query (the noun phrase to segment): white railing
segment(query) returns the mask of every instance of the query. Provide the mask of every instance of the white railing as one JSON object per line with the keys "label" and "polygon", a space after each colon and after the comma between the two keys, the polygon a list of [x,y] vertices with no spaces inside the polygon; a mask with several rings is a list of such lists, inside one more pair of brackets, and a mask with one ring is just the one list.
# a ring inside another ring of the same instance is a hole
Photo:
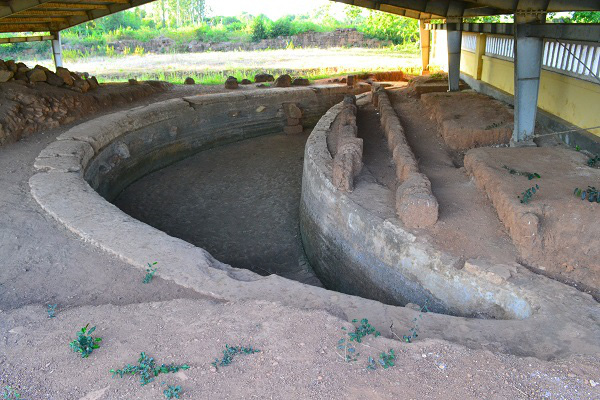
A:
{"label": "white railing", "polygon": [[[543,69],[549,70],[598,83],[599,83],[598,77],[600,76],[600,44],[589,42],[580,42],[549,40],[545,40],[542,62]],[[509,36],[490,35],[486,37],[486,49],[485,53],[487,56],[509,60],[514,60],[514,38]]]}
{"label": "white railing", "polygon": [[596,77],[600,76],[600,43],[571,42],[550,40],[545,42],[544,46],[543,65],[546,69],[569,73],[578,77],[586,78],[590,78],[597,82]]}
{"label": "white railing", "polygon": [[499,58],[508,59],[512,60],[514,57],[514,38],[507,36],[493,36],[491,35],[486,37],[486,49],[485,54],[489,56]]}
{"label": "white railing", "polygon": [[476,51],[477,35],[473,34],[463,33],[462,38],[461,44],[462,49],[467,51],[474,52]]}

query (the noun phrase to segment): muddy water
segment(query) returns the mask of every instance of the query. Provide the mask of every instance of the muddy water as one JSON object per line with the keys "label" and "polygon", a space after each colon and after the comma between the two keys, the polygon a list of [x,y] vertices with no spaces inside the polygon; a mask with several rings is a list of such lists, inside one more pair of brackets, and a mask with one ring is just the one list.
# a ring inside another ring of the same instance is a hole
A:
{"label": "muddy water", "polygon": [[275,274],[302,282],[321,286],[305,257],[299,233],[299,213],[304,147],[308,136],[307,132],[298,136],[269,135],[226,145],[205,151],[144,177],[125,189],[115,201],[115,205],[133,217],[167,233],[207,250],[217,259],[238,268],[245,268],[262,275]]}

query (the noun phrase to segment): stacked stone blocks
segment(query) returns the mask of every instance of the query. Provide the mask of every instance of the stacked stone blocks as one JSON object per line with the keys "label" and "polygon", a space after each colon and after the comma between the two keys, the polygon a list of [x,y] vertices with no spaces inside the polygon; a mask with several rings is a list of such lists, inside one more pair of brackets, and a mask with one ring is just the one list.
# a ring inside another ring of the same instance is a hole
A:
{"label": "stacked stone blocks", "polygon": [[378,85],[374,85],[373,102],[380,112],[380,119],[387,141],[389,149],[392,153],[396,168],[396,177],[399,183],[396,194],[396,211],[400,219],[407,227],[416,228],[423,228],[434,225],[438,218],[438,202],[431,190],[431,184],[427,176],[421,173],[414,155],[406,140],[404,130],[384,88]]}
{"label": "stacked stone blocks", "polygon": [[350,192],[354,189],[354,179],[360,172],[362,168],[363,140],[357,137],[357,129],[356,116],[357,112],[356,99],[354,95],[349,95],[344,98],[342,110],[332,125],[332,132],[329,133],[334,140],[332,144],[333,160],[333,183],[338,190]]}

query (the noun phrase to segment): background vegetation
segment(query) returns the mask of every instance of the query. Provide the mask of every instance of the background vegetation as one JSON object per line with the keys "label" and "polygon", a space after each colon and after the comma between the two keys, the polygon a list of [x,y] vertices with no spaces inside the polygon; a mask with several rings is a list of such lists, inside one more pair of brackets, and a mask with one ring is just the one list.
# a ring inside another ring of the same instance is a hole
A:
{"label": "background vegetation", "polygon": [[[331,5],[326,5],[306,14],[300,15],[289,15],[273,21],[264,15],[252,15],[244,12],[236,17],[208,16],[204,0],[159,0],[151,5],[137,8],[112,15],[71,28],[62,32],[62,39],[66,58],[93,56],[115,56],[113,43],[122,40],[134,40],[144,43],[160,37],[170,38],[175,41],[172,52],[186,52],[188,43],[194,40],[205,42],[247,42],[283,36],[290,36],[310,31],[319,32],[327,32],[342,28],[355,28],[369,37],[390,41],[393,45],[416,46],[418,39],[418,22],[412,19],[346,5],[343,15],[331,13]],[[50,45],[47,41],[36,43],[21,43],[10,45],[0,45],[0,58],[23,57],[33,58],[50,56]],[[129,50],[135,54],[135,47]],[[144,49],[137,49],[139,55]]]}

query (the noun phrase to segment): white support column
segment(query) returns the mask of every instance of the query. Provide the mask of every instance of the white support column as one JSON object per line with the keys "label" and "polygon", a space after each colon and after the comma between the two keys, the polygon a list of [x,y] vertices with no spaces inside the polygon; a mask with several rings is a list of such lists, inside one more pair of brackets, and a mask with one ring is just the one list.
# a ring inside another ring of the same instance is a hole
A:
{"label": "white support column", "polygon": [[425,25],[426,21],[424,20],[419,20],[420,39],[420,43],[422,64],[422,70],[424,74],[427,71],[429,71],[430,53],[431,34],[430,31],[425,29]]}
{"label": "white support column", "polygon": [[450,92],[459,91],[460,71],[461,46],[462,42],[461,19],[457,18],[447,19],[447,36],[448,58],[448,83]]}
{"label": "white support column", "polygon": [[515,96],[514,101],[515,110],[514,115],[514,126],[513,135],[511,141],[511,146],[531,145],[535,127],[540,79],[542,63],[543,47],[543,39],[536,37],[528,37],[524,36],[521,28],[525,23],[532,22],[537,22],[535,18],[525,18],[521,16],[515,15],[514,77]]}
{"label": "white support column", "polygon": [[60,31],[50,33],[54,36],[54,39],[50,42],[52,42],[52,47],[53,55],[55,66],[56,68],[61,67],[63,66],[62,49],[62,44],[61,42]]}

